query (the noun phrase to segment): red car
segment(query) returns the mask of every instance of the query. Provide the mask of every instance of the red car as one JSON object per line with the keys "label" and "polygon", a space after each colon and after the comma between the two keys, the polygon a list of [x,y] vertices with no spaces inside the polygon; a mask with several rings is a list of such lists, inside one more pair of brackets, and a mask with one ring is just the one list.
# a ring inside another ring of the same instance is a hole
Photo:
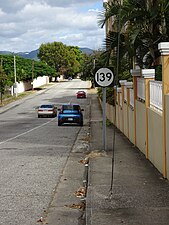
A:
{"label": "red car", "polygon": [[76,93],[77,97],[78,98],[86,98],[86,92],[84,91],[79,91]]}

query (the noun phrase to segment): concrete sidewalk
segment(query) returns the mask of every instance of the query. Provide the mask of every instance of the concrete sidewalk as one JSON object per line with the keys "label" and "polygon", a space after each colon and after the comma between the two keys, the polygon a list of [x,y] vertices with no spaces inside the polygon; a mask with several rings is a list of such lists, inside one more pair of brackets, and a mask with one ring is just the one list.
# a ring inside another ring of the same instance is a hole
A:
{"label": "concrete sidewalk", "polygon": [[86,225],[119,225],[123,224],[128,225],[169,225],[169,181],[162,178],[162,176],[137,148],[132,145],[129,141],[120,131],[116,129],[115,149],[113,181],[113,185],[111,185],[112,177],[112,159],[113,133],[114,129],[113,126],[107,128],[107,152],[102,152],[102,117],[100,105],[96,94],[92,94],[91,123],[91,139],[90,146],[91,156],[89,162],[88,187],[86,201]]}

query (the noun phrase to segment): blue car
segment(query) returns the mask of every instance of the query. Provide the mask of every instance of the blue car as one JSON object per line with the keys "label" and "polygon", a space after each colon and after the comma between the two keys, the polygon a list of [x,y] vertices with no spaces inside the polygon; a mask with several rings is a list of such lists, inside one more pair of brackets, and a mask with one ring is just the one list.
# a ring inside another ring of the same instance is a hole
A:
{"label": "blue car", "polygon": [[81,109],[80,105],[76,104],[65,104],[63,105],[62,105],[60,109],[57,110],[59,111],[58,118],[58,126],[60,126],[64,124],[76,124],[82,126],[83,126],[83,116],[82,111],[83,111],[85,110]]}

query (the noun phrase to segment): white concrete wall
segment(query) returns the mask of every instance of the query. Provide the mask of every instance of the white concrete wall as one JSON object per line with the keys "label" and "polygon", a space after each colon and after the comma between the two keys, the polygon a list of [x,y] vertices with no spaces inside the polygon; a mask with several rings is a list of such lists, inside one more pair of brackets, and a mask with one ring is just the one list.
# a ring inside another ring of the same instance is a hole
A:
{"label": "white concrete wall", "polygon": [[164,160],[163,143],[163,133],[162,118],[162,114],[160,114],[152,109],[148,109],[148,158],[157,169],[162,173],[163,173],[164,169]]}
{"label": "white concrete wall", "polygon": [[33,88],[36,88],[42,86],[46,84],[49,84],[49,77],[48,76],[44,76],[42,77],[37,77],[37,78],[33,80]]}
{"label": "white concrete wall", "polygon": [[[26,82],[22,82],[22,81],[18,83],[17,82],[17,87],[15,91],[19,94],[20,93],[22,93],[28,90],[31,90],[32,88],[32,84],[31,84],[32,82],[30,81]],[[37,78],[33,80],[33,88],[36,88],[44,85],[49,83],[49,78],[48,76],[45,76],[41,77],[37,77]],[[13,87],[11,87],[11,95],[13,95]]]}
{"label": "white concrete wall", "polygon": [[28,90],[31,90],[32,86],[30,81],[26,82],[21,82],[17,83],[17,89],[16,87],[17,91],[16,89],[17,93],[22,93]]}

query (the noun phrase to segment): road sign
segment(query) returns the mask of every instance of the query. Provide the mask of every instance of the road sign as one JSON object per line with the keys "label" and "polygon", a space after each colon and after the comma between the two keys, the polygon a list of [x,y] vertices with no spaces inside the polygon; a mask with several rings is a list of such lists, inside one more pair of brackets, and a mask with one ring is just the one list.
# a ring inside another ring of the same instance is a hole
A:
{"label": "road sign", "polygon": [[114,75],[112,71],[112,67],[111,69],[109,68],[102,68],[98,69],[95,73],[95,86],[103,87],[107,87],[111,85],[112,85],[114,79]]}

